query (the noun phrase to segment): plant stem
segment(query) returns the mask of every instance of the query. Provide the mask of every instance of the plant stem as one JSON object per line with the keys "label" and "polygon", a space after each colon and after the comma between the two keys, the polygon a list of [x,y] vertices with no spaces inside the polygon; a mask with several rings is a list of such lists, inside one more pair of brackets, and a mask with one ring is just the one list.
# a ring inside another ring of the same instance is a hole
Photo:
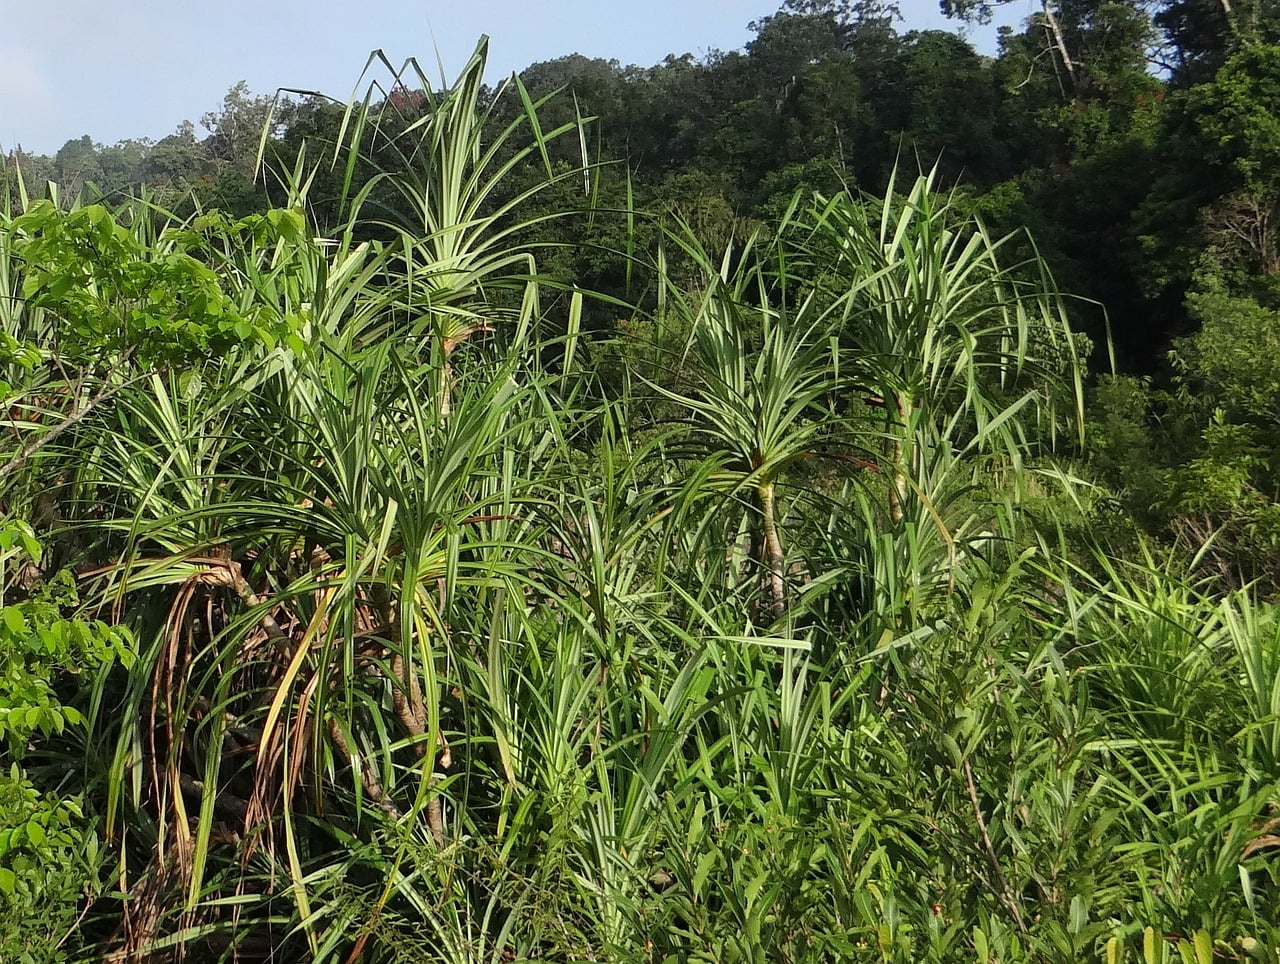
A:
{"label": "plant stem", "polygon": [[774,618],[780,618],[785,612],[784,562],[783,551],[776,525],[775,511],[775,487],[773,482],[762,483],[758,488],[758,494],[762,516],[763,546],[768,571],[765,575],[771,611]]}
{"label": "plant stem", "polygon": [[1018,904],[1013,898],[1004,875],[979,802],[971,764],[966,756],[962,762],[962,769],[966,779],[967,790],[977,825],[980,831],[987,859],[992,871],[997,896],[1013,916],[1020,931],[1025,933],[1027,929]]}

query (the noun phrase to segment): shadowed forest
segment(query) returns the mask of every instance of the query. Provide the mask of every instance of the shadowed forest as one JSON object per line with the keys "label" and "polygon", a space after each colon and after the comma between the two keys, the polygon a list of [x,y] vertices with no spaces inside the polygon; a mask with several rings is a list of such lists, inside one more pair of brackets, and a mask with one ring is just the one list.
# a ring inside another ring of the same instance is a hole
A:
{"label": "shadowed forest", "polygon": [[[351,99],[232,86],[221,106],[158,142],[70,140],[53,157],[8,150],[0,174],[0,857],[0,960],[7,962],[527,961],[1280,962],[1280,10],[1269,0],[1046,0],[988,56],[954,33],[908,31],[880,0],[790,0],[755,23],[746,49],[637,67],[572,55],[486,81],[487,40],[453,77],[371,54]],[[982,0],[943,0],[959,23],[992,16]]]}

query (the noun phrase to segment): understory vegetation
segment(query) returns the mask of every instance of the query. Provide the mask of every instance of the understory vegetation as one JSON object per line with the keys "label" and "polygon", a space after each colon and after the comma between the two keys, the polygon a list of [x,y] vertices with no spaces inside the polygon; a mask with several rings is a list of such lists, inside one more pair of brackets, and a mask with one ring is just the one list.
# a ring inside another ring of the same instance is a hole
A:
{"label": "understory vegetation", "polygon": [[[769,208],[711,229],[685,208],[648,212],[601,197],[617,168],[593,155],[585,119],[515,77],[496,92],[484,87],[485,43],[455,81],[438,88],[408,66],[390,84],[415,117],[371,100],[346,106],[333,140],[308,142],[286,166],[264,160],[279,203],[249,214],[146,195],[115,203],[10,175],[14,197],[0,220],[0,385],[9,419],[0,452],[0,959],[6,961],[935,961],[1280,962],[1280,570],[1277,566],[1275,314],[1258,286],[1204,266],[1187,309],[1204,323],[1175,343],[1166,381],[1110,374],[1106,333],[1090,340],[1072,322],[1099,307],[1063,295],[1031,232],[994,230],[966,189],[900,158],[882,192],[802,184]],[[311,191],[328,184],[321,224]],[[569,269],[595,259],[590,283]]]}

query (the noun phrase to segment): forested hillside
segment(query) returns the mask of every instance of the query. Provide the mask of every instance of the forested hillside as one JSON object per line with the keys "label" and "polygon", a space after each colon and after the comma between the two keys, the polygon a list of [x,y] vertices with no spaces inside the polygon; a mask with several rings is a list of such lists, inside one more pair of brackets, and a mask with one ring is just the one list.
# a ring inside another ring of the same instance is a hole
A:
{"label": "forested hillside", "polygon": [[[746,49],[640,67],[570,55],[485,83],[486,40],[455,78],[371,56],[353,101],[232,86],[222,106],[159,142],[71,140],[52,157],[9,151],[0,206],[0,677],[0,961],[1280,961],[1280,12],[1267,0],[1048,1],[988,57],[954,33],[906,31],[878,0],[790,0],[755,23]],[[947,13],[974,23],[992,15],[982,0],[945,0]]]}

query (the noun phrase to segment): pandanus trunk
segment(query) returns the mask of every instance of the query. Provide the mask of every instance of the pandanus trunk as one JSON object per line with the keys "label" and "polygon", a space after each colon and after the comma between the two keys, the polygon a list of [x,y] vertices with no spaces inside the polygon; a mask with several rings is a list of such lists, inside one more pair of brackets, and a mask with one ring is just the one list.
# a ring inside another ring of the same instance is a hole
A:
{"label": "pandanus trunk", "polygon": [[775,498],[775,487],[771,481],[760,485],[757,490],[762,518],[762,538],[763,560],[767,568],[763,575],[766,585],[766,594],[772,614],[775,619],[783,616],[785,609],[784,558],[776,521]]}
{"label": "pandanus trunk", "polygon": [[913,459],[913,452],[909,441],[905,446],[902,439],[910,439],[910,424],[913,411],[912,403],[900,396],[896,401],[897,424],[890,426],[893,440],[889,445],[890,473],[889,497],[890,519],[896,524],[902,521],[909,487],[907,475],[908,465]]}
{"label": "pandanus trunk", "polygon": [[451,412],[453,384],[453,370],[451,360],[453,346],[447,339],[444,346],[444,359],[441,373],[439,411],[441,421],[447,420]]}
{"label": "pandanus trunk", "polygon": [[447,420],[451,412],[454,383],[454,371],[452,365],[452,352],[464,341],[477,332],[493,332],[493,327],[484,321],[477,323],[442,339],[443,365],[441,375],[439,410],[441,421]]}
{"label": "pandanus trunk", "polygon": [[[424,742],[428,727],[428,715],[418,677],[411,661],[405,658],[405,648],[412,645],[412,639],[405,639],[393,599],[385,587],[379,586],[374,589],[375,600],[380,607],[383,623],[393,648],[391,670],[394,677],[392,684],[393,705],[398,718],[412,739],[414,752],[421,759],[429,752]],[[444,846],[443,808],[438,793],[433,793],[427,800],[425,811],[429,829],[437,846]],[[440,732],[439,739],[441,752],[436,761],[442,769],[448,767],[450,762],[449,746]]]}

